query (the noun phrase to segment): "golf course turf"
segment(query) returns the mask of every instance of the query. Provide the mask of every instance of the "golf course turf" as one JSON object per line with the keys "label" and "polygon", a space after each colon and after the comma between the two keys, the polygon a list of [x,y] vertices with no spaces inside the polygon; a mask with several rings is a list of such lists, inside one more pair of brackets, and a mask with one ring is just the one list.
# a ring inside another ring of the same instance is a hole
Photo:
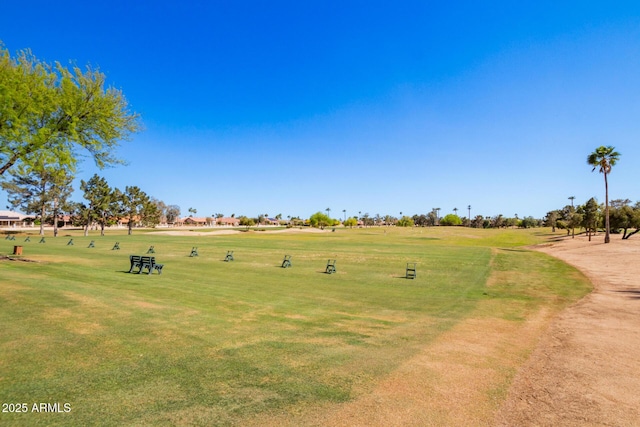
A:
{"label": "golf course turf", "polygon": [[[547,255],[527,250],[524,246],[543,242],[549,230],[475,230],[457,227],[411,228],[379,227],[319,233],[252,231],[230,234],[172,236],[139,229],[132,235],[110,229],[103,238],[94,232],[85,238],[80,231],[63,231],[60,237],[47,236],[46,243],[38,243],[39,237],[18,234],[15,241],[0,240],[0,253],[15,260],[0,260],[0,403],[7,404],[0,416],[0,423],[10,425],[240,425],[247,420],[290,415],[304,420],[305,414],[318,414],[367,394],[383,378],[457,324],[474,315],[521,323],[542,308],[555,313],[590,292],[590,283],[575,269]],[[145,255],[151,245],[157,262],[165,265],[161,274],[129,274],[129,255]],[[405,278],[406,262],[417,263],[417,278],[411,281]],[[336,259],[336,274],[325,274],[327,259]],[[506,388],[515,371],[505,368],[503,382]],[[39,403],[49,403],[54,412],[33,410]],[[292,268],[280,268],[285,254],[291,255]],[[26,404],[27,411],[9,411],[9,404]],[[23,246],[22,256],[11,256],[15,245]],[[234,250],[233,262],[223,262],[228,250]],[[198,257],[189,257],[193,247],[198,247]],[[477,310],[480,303],[492,310]],[[492,390],[500,397],[507,390]],[[121,250],[111,250],[117,240]]]}

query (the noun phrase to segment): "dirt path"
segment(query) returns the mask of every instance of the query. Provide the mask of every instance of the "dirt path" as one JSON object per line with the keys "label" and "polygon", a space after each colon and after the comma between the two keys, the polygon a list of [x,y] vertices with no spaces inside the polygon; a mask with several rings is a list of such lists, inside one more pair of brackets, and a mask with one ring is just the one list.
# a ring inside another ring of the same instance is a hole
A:
{"label": "dirt path", "polygon": [[497,417],[496,425],[504,426],[640,426],[640,238],[623,241],[615,235],[610,244],[604,245],[602,236],[596,236],[590,243],[585,236],[564,240],[539,249],[576,267],[589,277],[595,287],[594,292],[558,316],[528,361],[517,375],[505,403]]}

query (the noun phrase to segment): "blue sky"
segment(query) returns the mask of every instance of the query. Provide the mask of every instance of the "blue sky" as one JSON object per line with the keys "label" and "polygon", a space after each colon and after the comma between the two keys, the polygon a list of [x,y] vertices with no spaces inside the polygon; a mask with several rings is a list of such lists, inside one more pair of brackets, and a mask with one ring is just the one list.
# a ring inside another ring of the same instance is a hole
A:
{"label": "blue sky", "polygon": [[117,188],[134,185],[166,203],[179,205],[184,216],[192,206],[200,217],[217,213],[253,216],[266,213],[307,217],[329,207],[333,217],[363,213],[386,215],[426,213],[437,207],[442,215],[472,206],[471,214],[543,217],[547,211],[565,206],[572,195],[579,204],[594,196],[604,202],[603,178],[586,164],[586,156],[600,145],[614,145],[623,156],[610,177],[610,197],[640,201],[637,160],[640,156],[640,2],[430,2],[347,1],[333,2],[234,1],[74,2],[29,1],[0,4],[0,39],[12,53],[28,47],[40,60],[96,66],[107,75],[108,84],[122,89],[133,110],[141,114],[145,130],[122,144],[117,153],[130,164],[100,171],[89,161],[83,163],[77,179],[87,179],[96,172]]}

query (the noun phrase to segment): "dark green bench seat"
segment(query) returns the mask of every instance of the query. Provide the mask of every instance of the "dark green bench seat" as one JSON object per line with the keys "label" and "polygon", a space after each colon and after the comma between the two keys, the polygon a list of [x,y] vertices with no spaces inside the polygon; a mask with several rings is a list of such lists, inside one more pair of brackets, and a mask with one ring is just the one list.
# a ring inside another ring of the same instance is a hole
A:
{"label": "dark green bench seat", "polygon": [[147,269],[147,273],[150,274],[155,270],[157,270],[158,274],[162,274],[163,264],[156,263],[155,257],[145,256],[130,255],[130,264],[131,262],[129,273],[133,272],[134,268],[138,268],[137,274],[141,274],[144,269]]}

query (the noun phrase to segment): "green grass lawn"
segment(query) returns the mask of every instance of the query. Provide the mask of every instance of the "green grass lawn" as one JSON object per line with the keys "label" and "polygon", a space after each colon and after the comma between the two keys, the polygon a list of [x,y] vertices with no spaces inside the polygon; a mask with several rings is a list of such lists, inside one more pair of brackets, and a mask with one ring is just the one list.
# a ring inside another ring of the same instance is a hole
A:
{"label": "green grass lawn", "polygon": [[[38,262],[0,261],[0,403],[27,403],[28,413],[0,413],[0,425],[51,425],[241,425],[244,420],[270,414],[292,413],[348,401],[372,389],[381,378],[457,323],[471,315],[480,301],[493,300],[497,309],[489,315],[518,322],[543,305],[558,310],[589,292],[590,284],[576,270],[545,255],[520,248],[541,241],[546,237],[541,230],[478,230],[444,227],[421,229],[380,228],[344,230],[319,234],[252,232],[229,235],[177,237],[137,231],[131,236],[111,231],[104,237],[73,232],[74,246],[67,245],[70,235],[27,242],[19,235],[15,241],[0,240],[0,254],[11,254],[14,245],[23,245],[24,258]],[[130,254],[144,255],[153,244],[157,261],[165,265],[162,275],[128,274]],[[33,413],[33,403],[69,403],[69,413]],[[417,279],[404,278],[406,262],[417,262]],[[337,274],[323,274],[329,258],[337,260]],[[292,255],[292,268],[279,268],[285,254]],[[222,262],[227,250],[234,250],[235,262]],[[199,257],[188,257],[193,246],[198,248]],[[111,250],[117,240],[122,250]],[[92,239],[96,248],[87,248]]]}

